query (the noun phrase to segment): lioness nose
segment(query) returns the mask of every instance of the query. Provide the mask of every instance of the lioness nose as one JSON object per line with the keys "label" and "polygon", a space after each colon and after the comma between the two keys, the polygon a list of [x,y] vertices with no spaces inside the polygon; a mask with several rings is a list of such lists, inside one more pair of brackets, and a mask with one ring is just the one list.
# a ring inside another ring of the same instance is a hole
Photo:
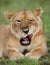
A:
{"label": "lioness nose", "polygon": [[27,34],[29,31],[29,29],[24,29],[23,32]]}

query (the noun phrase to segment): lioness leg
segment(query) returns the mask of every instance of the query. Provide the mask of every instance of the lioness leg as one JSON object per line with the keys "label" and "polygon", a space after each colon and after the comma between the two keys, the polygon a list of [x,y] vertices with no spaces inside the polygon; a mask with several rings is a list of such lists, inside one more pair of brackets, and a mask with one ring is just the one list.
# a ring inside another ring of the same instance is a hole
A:
{"label": "lioness leg", "polygon": [[26,56],[33,58],[38,60],[40,57],[46,54],[47,54],[47,48],[44,44],[43,46],[41,46],[31,50],[30,52],[25,55]]}
{"label": "lioness leg", "polygon": [[20,58],[24,56],[18,51],[14,48],[8,48],[10,49],[7,48],[3,54],[4,57],[10,57],[10,59],[14,59],[15,60]]}

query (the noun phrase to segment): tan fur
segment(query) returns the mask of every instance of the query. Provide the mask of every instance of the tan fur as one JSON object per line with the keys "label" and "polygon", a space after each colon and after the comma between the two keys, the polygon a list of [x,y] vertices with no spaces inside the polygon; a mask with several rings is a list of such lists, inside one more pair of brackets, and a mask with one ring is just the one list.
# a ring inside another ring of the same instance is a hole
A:
{"label": "tan fur", "polygon": [[6,25],[0,24],[0,58],[2,55],[3,50],[6,45],[7,41],[9,37],[10,31],[9,33],[10,29],[9,30],[8,25]]}
{"label": "tan fur", "polygon": [[[0,32],[0,35],[2,35],[1,38],[3,35],[5,38],[2,39],[2,37],[1,39],[3,40],[1,41],[5,41],[5,40],[7,35],[10,37],[8,38],[7,42],[5,42],[6,45],[6,47],[5,47],[3,52],[3,56],[8,56],[13,59],[15,59],[15,60],[24,56],[29,56],[27,57],[38,59],[42,56],[47,54],[47,47],[45,37],[43,31],[43,26],[40,16],[42,14],[42,10],[40,9],[36,9],[34,12],[27,10],[18,11],[16,14],[8,13],[10,12],[5,12],[5,13],[7,17],[10,22],[9,27],[7,27],[8,29],[6,31],[10,29],[10,33],[9,36],[8,33],[3,31],[3,33],[1,34]],[[33,36],[31,40],[31,44],[27,46],[22,46],[20,43],[20,39],[21,37],[25,37],[30,34],[33,34]],[[29,50],[29,52],[24,55],[22,53],[25,49]],[[29,27],[29,31],[28,34],[26,34],[22,31],[24,30],[27,30]],[[4,44],[4,42],[1,42],[2,46]],[[0,48],[1,51],[3,51],[1,49],[4,47]],[[1,28],[1,32],[3,28],[0,27]],[[3,34],[6,33],[6,35],[5,36]]]}

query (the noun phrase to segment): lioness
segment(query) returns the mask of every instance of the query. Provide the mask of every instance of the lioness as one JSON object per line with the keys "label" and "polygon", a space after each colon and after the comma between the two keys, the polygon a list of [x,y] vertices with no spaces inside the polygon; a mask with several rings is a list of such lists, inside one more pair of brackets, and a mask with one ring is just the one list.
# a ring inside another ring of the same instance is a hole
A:
{"label": "lioness", "polygon": [[[1,43],[0,48],[0,58],[2,56],[6,56],[4,57],[8,56],[12,59],[14,59],[15,60],[24,56],[37,59],[37,60],[42,56],[47,54],[47,47],[45,37],[43,31],[43,26],[42,21],[40,17],[42,13],[43,12],[41,8],[39,8],[34,11],[27,10],[23,10],[19,11],[14,14],[10,12],[6,11],[5,14],[9,21],[9,25],[7,26],[5,27],[7,27],[9,31],[7,31],[7,28],[5,32],[4,30],[2,34],[6,33],[6,35],[5,35],[4,35],[4,39],[6,38],[6,39],[8,40],[4,43],[5,42],[0,42]],[[1,40],[2,35],[0,38]],[[5,28],[4,26],[3,30]],[[3,27],[2,25],[1,27]],[[6,36],[8,37],[6,37],[5,37]]]}

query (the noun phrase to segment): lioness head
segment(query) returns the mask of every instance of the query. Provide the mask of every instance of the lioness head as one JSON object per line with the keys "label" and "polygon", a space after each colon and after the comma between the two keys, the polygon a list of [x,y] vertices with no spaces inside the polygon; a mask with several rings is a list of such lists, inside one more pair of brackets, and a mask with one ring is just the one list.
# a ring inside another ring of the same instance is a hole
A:
{"label": "lioness head", "polygon": [[26,45],[30,44],[33,37],[41,30],[42,30],[42,23],[40,17],[42,13],[42,9],[40,8],[38,9],[34,10],[36,11],[25,10],[19,11],[14,14],[10,12],[6,11],[8,12],[5,12],[5,13],[7,17],[10,22],[10,24],[11,32],[20,40],[21,44],[25,45],[26,43]]}

